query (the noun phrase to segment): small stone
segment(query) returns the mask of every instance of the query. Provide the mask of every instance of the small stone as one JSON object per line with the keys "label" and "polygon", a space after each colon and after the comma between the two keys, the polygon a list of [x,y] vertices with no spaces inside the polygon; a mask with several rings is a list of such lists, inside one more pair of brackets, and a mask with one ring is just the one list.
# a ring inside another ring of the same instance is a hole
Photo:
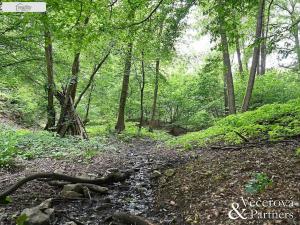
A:
{"label": "small stone", "polygon": [[63,225],[78,225],[74,222],[72,221],[71,222],[67,222]]}
{"label": "small stone", "polygon": [[110,168],[106,170],[106,173],[110,174],[111,173],[115,173],[119,172],[119,169],[117,168]]}
{"label": "small stone", "polygon": [[216,217],[219,217],[219,213],[220,215],[219,211],[215,210],[213,212]]}
{"label": "small stone", "polygon": [[79,198],[84,196],[80,193],[73,191],[62,191],[61,194],[62,197],[67,198],[71,198],[69,199],[75,198]]}
{"label": "small stone", "polygon": [[64,170],[60,169],[57,169],[53,171],[55,172],[53,173],[62,174],[64,173]]}
{"label": "small stone", "polygon": [[98,175],[93,173],[88,173],[87,175],[91,178],[95,179],[98,178]]}
{"label": "small stone", "polygon": [[189,187],[187,186],[183,186],[182,189],[184,191],[189,191]]}
{"label": "small stone", "polygon": [[170,205],[175,206],[176,204],[176,202],[174,201],[170,201]]}
{"label": "small stone", "polygon": [[47,209],[52,207],[52,203],[53,199],[51,198],[48,199],[44,201],[38,206],[40,208],[38,209],[44,210],[42,209]]}
{"label": "small stone", "polygon": [[21,215],[25,214],[27,216],[26,225],[49,225],[50,223],[50,217],[54,211],[54,209],[48,209],[43,212],[43,211],[39,209],[39,206],[36,207],[24,209],[21,214]]}
{"label": "small stone", "polygon": [[49,208],[42,211],[48,215],[52,215],[54,213],[54,209],[53,208]]}
{"label": "small stone", "polygon": [[155,169],[152,173],[151,177],[153,178],[157,178],[161,176],[162,175],[160,171],[156,170]]}
{"label": "small stone", "polygon": [[80,184],[66,184],[68,185],[64,185],[62,192],[66,192],[71,191],[81,193],[83,193],[83,186]]}
{"label": "small stone", "polygon": [[167,169],[164,173],[164,175],[168,177],[172,177],[175,173],[175,170],[173,169]]}
{"label": "small stone", "polygon": [[105,194],[110,190],[106,187],[104,187],[92,184],[81,184],[85,186],[92,191],[103,194]]}

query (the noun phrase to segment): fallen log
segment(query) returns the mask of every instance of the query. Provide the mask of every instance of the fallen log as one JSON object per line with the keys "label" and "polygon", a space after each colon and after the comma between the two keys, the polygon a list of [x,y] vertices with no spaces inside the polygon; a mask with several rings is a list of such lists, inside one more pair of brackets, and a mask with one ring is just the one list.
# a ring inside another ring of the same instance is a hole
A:
{"label": "fallen log", "polygon": [[103,177],[95,179],[90,179],[75,177],[63,174],[53,173],[37,173],[26,177],[18,181],[4,192],[0,193],[0,199],[3,199],[14,192],[28,182],[31,181],[38,179],[46,178],[47,179],[65,181],[73,183],[85,183],[99,185],[107,185],[118,182],[121,182],[129,178],[130,174],[129,170],[124,172],[119,172],[111,173]]}
{"label": "fallen log", "polygon": [[113,220],[119,223],[121,223],[125,225],[154,225],[154,224],[143,218],[139,216],[132,215],[132,214],[125,213],[119,212],[121,213],[115,213],[112,217]]}

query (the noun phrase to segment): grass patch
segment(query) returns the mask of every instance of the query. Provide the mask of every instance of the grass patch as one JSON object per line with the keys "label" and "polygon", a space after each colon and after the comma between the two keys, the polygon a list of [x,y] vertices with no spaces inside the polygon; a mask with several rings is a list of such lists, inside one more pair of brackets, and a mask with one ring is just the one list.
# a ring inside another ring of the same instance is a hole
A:
{"label": "grass patch", "polygon": [[168,142],[171,146],[177,146],[182,147],[187,150],[197,147],[220,142],[227,144],[238,144],[245,141],[236,134],[238,133],[245,137],[249,140],[254,139],[264,139],[277,140],[282,139],[300,134],[300,99],[292,100],[284,104],[271,104],[265,105],[253,111],[227,116],[227,117],[216,122],[215,125],[205,130],[197,132],[192,132],[182,136],[173,139]]}
{"label": "grass patch", "polygon": [[167,132],[158,130],[153,130],[155,131],[151,132],[146,128],[142,127],[142,128],[139,132],[138,123],[131,122],[127,122],[125,128],[123,132],[119,134],[115,133],[114,125],[109,123],[101,125],[95,125],[87,126],[86,130],[91,137],[101,136],[104,137],[114,136],[119,139],[123,141],[130,141],[130,139],[135,138],[150,138],[154,140],[161,141],[166,141],[170,139],[172,137]]}
{"label": "grass patch", "polygon": [[45,131],[33,131],[20,129],[16,129],[6,126],[0,126],[0,166],[7,166],[11,165],[16,157],[20,157],[26,159],[33,159],[39,157],[44,157],[65,158],[66,156],[70,157],[81,156],[88,159],[91,158],[104,150],[106,146],[105,143],[105,139],[102,137],[93,137],[88,140],[84,140],[74,137],[60,138],[57,134]]}

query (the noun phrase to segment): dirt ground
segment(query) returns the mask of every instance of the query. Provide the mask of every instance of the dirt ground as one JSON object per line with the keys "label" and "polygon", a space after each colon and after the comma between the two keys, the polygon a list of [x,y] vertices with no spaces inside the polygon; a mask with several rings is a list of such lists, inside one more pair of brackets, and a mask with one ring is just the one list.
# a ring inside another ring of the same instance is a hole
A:
{"label": "dirt ground", "polygon": [[[58,172],[76,176],[96,176],[103,175],[108,168],[117,168],[121,170],[132,170],[133,174],[126,182],[110,185],[108,195],[101,195],[93,194],[91,199],[86,198],[70,200],[65,199],[60,196],[61,188],[53,187],[42,181],[35,181],[28,183],[12,195],[13,201],[10,205],[0,205],[0,225],[6,225],[15,224],[15,219],[24,208],[32,207],[49,198],[53,198],[55,210],[63,213],[56,214],[51,221],[51,225],[58,225],[70,221],[68,217],[87,225],[110,224],[110,216],[115,212],[120,211],[142,216],[157,224],[165,225],[170,224],[185,225],[192,224],[215,225],[228,224],[262,224],[266,225],[275,224],[299,224],[300,176],[300,158],[295,156],[295,149],[300,146],[299,140],[295,140],[272,144],[263,144],[238,147],[215,148],[201,149],[192,152],[182,153],[168,149],[161,143],[150,140],[135,140],[129,143],[116,142],[111,144],[112,148],[90,160],[79,159],[69,159],[59,160],[47,158],[43,158],[27,161],[19,161],[19,165],[12,169],[0,169],[0,192],[23,176],[38,172]],[[245,208],[255,210],[259,213],[272,212],[278,213],[280,212],[292,214],[293,218],[252,219],[242,220],[232,208],[232,203],[239,203],[238,212]],[[272,179],[272,185],[269,185],[265,191],[255,194],[250,194],[245,191],[246,184],[253,178],[253,173],[264,173]],[[244,206],[242,198],[246,200],[289,200],[294,202],[293,207],[256,207]],[[237,219],[230,219],[228,215],[232,211],[231,216]],[[167,169],[170,173],[166,174]]]}
{"label": "dirt ground", "polygon": [[[173,224],[183,225],[188,224],[218,225],[225,224],[262,224],[266,225],[277,224],[300,224],[300,157],[295,157],[295,150],[300,144],[298,139],[293,141],[274,144],[265,144],[248,147],[246,146],[240,149],[235,147],[226,147],[226,150],[220,148],[199,150],[198,159],[178,167],[176,169],[175,175],[168,179],[160,178],[155,193],[156,208],[160,217],[170,214],[174,214]],[[268,186],[265,191],[251,194],[245,191],[245,187],[253,177],[254,173],[263,173],[273,180],[272,184]],[[264,207],[259,205],[256,207],[244,206],[242,198],[245,200],[277,200],[274,207],[272,202]],[[243,208],[245,208],[250,215],[241,217],[232,209],[232,203],[239,203],[239,208],[237,211],[241,213]],[[293,201],[294,205],[289,207],[282,205],[278,207],[278,200],[288,200]],[[286,213],[283,219],[279,218],[279,212]],[[274,214],[262,216],[260,213],[267,213],[269,212]],[[229,213],[234,218],[239,217],[236,219],[229,219]]]}
{"label": "dirt ground", "polygon": [[[15,224],[15,218],[21,213],[23,209],[32,207],[37,205],[49,198],[53,198],[55,210],[62,212],[69,217],[88,225],[109,224],[111,215],[116,212],[125,212],[146,217],[152,207],[154,197],[152,185],[152,172],[155,170],[163,170],[163,168],[183,163],[189,159],[187,155],[178,154],[176,151],[166,150],[162,143],[155,142],[151,140],[135,140],[130,143],[124,143],[120,142],[110,143],[111,148],[90,160],[80,159],[68,159],[60,160],[48,158],[42,158],[26,161],[19,161],[17,167],[10,169],[0,169],[0,191],[4,191],[8,187],[24,176],[39,172],[52,172],[61,173],[74,176],[88,176],[95,177],[104,175],[107,169],[132,170],[132,176],[123,183],[118,183],[108,186],[109,190],[108,195],[99,195],[92,193],[92,199],[85,198],[70,200],[65,199],[60,196],[61,188],[57,187],[53,187],[42,181],[33,181],[28,183],[17,191],[12,196],[13,202],[8,205],[0,205],[0,225],[8,225]],[[63,224],[69,220],[59,213],[51,221],[51,225]],[[152,220],[158,220],[157,216],[153,215]]]}

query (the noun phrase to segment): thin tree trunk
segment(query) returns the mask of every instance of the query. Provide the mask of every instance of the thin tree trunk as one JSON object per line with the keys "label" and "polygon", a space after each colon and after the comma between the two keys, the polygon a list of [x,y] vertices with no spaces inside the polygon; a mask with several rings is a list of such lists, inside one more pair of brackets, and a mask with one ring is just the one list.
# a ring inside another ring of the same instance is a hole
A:
{"label": "thin tree trunk", "polygon": [[258,12],[256,30],[255,45],[253,53],[252,63],[249,78],[246,93],[244,97],[242,108],[243,113],[244,112],[248,110],[249,108],[251,98],[254,86],[256,72],[259,59],[259,53],[260,49],[258,44],[260,40],[262,31],[262,23],[264,11],[265,0],[260,0],[259,8]]}
{"label": "thin tree trunk", "polygon": [[160,66],[160,60],[158,59],[156,60],[156,64],[155,81],[154,93],[153,100],[152,111],[151,115],[150,126],[152,128],[154,128],[155,124],[156,114],[157,102],[158,94],[159,82]]}
{"label": "thin tree trunk", "polygon": [[242,40],[242,47],[244,55],[243,58],[244,70],[245,68],[246,72],[249,72],[248,64],[249,60],[249,55],[247,51],[247,48],[245,47],[245,43],[244,39],[240,39]]}
{"label": "thin tree trunk", "polygon": [[258,74],[263,75],[264,75],[266,70],[266,43],[265,26],[266,25],[263,25],[262,30],[262,37],[261,54],[261,64],[260,73]]}
{"label": "thin tree trunk", "polygon": [[48,102],[47,109],[47,123],[45,129],[48,130],[53,130],[55,126],[56,114],[54,104],[54,92],[55,86],[54,79],[53,60],[53,56],[52,45],[51,34],[49,30],[46,30],[44,34],[45,40],[45,56],[47,68],[47,98]]}
{"label": "thin tree trunk", "polygon": [[264,15],[263,19],[262,34],[263,41],[262,39],[261,56],[261,75],[264,75],[266,71],[266,67],[267,53],[267,42],[269,29],[270,17],[271,7],[273,3],[274,0],[270,0],[272,1],[269,3],[267,14],[267,20],[266,20]]}
{"label": "thin tree trunk", "polygon": [[121,94],[120,99],[118,114],[118,119],[115,128],[118,133],[122,132],[125,128],[125,111],[127,96],[128,92],[129,80],[131,70],[132,58],[133,43],[132,42],[128,44],[128,47],[125,59],[125,65],[123,79]]}
{"label": "thin tree trunk", "polygon": [[87,104],[86,109],[85,117],[84,118],[83,123],[86,124],[89,122],[89,118],[87,117],[89,117],[90,105],[92,97],[92,95],[94,88],[94,80],[92,80],[90,91]]}
{"label": "thin tree trunk", "polygon": [[236,43],[237,59],[238,57],[239,71],[242,75],[243,73],[243,66],[241,54],[240,42],[239,37],[238,35],[235,39]]}
{"label": "thin tree trunk", "polygon": [[223,19],[221,19],[220,24],[220,31],[222,47],[223,55],[223,60],[226,85],[227,90],[228,104],[229,114],[234,114],[236,113],[235,100],[234,88],[232,72],[230,59],[228,43],[226,32],[223,26],[224,26]]}
{"label": "thin tree trunk", "polygon": [[143,124],[144,118],[144,95],[145,79],[145,73],[144,56],[144,52],[142,52],[142,60],[141,65],[142,73],[142,77],[140,91],[140,117],[139,130],[141,130]]}
{"label": "thin tree trunk", "polygon": [[258,52],[258,60],[256,70],[256,74],[259,75],[260,73],[260,64],[261,50],[261,44],[258,44],[259,51]]}
{"label": "thin tree trunk", "polygon": [[223,80],[224,85],[223,89],[224,95],[224,112],[225,116],[229,114],[228,105],[228,96],[227,92],[226,77],[226,73],[224,73]]}

